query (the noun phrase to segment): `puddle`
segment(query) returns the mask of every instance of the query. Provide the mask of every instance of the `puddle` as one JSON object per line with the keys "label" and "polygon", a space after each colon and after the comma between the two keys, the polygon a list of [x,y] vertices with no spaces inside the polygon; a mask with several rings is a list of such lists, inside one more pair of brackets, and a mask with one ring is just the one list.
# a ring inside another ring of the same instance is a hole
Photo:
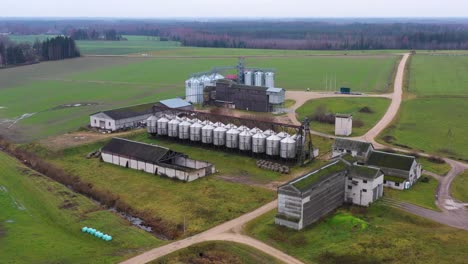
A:
{"label": "puddle", "polygon": [[84,107],[89,106],[98,105],[98,103],[92,102],[79,102],[81,103],[76,103],[66,104],[60,105],[53,108],[50,110],[56,110],[68,108],[80,107]]}
{"label": "puddle", "polygon": [[[144,225],[144,221],[141,219],[130,215],[123,212],[118,211],[114,208],[109,209],[109,210],[120,215],[122,217],[129,221],[131,224],[147,232],[152,232],[152,228],[148,226]],[[164,240],[168,240],[168,238],[163,236],[159,234],[151,233],[153,234],[160,239]]]}
{"label": "puddle", "polygon": [[8,223],[14,223],[14,220],[9,219],[4,222]]}

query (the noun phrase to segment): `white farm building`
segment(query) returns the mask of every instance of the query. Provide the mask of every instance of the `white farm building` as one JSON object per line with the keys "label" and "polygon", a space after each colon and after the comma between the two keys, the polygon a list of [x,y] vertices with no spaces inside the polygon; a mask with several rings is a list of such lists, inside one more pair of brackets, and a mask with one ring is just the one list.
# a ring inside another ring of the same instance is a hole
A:
{"label": "white farm building", "polygon": [[171,151],[171,150],[160,146],[137,142],[119,138],[114,138],[101,149],[102,161],[124,167],[147,172],[156,175],[164,176],[177,179],[183,181],[190,182],[202,177],[215,173],[215,167],[210,163],[191,159],[186,155],[182,153]]}
{"label": "white farm building", "polygon": [[133,128],[146,122],[146,120],[153,114],[152,107],[155,105],[161,106],[173,109],[179,109],[192,110],[193,106],[189,103],[179,98],[173,98],[154,103],[143,104],[122,108],[98,112],[91,115],[90,118],[90,127],[110,131],[115,131],[127,128]]}

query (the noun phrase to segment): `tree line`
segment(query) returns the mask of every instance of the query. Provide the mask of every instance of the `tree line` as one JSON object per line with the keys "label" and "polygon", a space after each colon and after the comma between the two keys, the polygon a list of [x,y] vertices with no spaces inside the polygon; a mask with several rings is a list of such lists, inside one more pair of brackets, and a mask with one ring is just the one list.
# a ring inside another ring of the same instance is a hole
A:
{"label": "tree line", "polygon": [[69,34],[72,39],[77,40],[99,40],[114,41],[118,41],[127,40],[126,38],[122,37],[122,35],[117,33],[116,29],[112,29],[101,31],[99,31],[95,29],[72,29]]}
{"label": "tree line", "polygon": [[79,57],[80,53],[73,39],[63,36],[58,36],[53,38],[42,41],[43,42],[36,40],[33,45],[26,43],[15,43],[4,37],[0,38],[0,67],[11,66],[25,64],[35,63],[40,61],[57,60]]}

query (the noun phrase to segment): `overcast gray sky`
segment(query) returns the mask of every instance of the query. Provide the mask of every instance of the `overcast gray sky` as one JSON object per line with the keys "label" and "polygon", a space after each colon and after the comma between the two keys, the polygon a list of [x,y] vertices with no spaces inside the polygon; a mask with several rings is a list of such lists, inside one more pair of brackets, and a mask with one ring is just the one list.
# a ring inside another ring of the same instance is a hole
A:
{"label": "overcast gray sky", "polygon": [[466,17],[468,13],[468,0],[319,0],[188,0],[60,0],[1,0],[0,17],[119,17],[140,18],[183,17]]}

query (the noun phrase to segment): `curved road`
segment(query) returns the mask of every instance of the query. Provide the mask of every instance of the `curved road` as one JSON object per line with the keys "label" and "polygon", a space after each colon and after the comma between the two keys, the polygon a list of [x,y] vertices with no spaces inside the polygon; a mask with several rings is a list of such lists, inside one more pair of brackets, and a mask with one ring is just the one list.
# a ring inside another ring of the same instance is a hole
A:
{"label": "curved road", "polygon": [[[194,236],[153,249],[121,263],[127,264],[140,263],[146,263],[176,251],[204,241],[213,241],[220,240],[236,242],[248,245],[266,253],[286,263],[302,263],[302,262],[262,242],[250,237],[243,235],[240,233],[244,225],[250,221],[276,208],[277,206],[277,199],[253,211],[203,232]],[[460,162],[454,161],[449,159],[445,159],[447,163],[452,166],[452,170],[440,182],[437,195],[437,205],[441,208],[442,213],[429,210],[414,205],[398,202],[387,198],[383,202],[389,205],[429,219],[455,227],[468,230],[468,215],[462,204],[455,202],[450,195],[450,186],[453,179],[463,171],[468,169],[468,165]],[[402,101],[405,66],[410,55],[405,53],[398,67],[394,85],[394,91],[392,94],[372,95],[360,95],[360,97],[378,97],[391,98],[392,101],[387,111],[380,121],[370,130],[364,136],[353,138],[360,140],[365,140],[373,143],[376,148],[389,148],[376,142],[375,139],[393,120],[397,114]],[[296,101],[293,107],[294,111],[287,115],[294,124],[300,124],[296,117],[295,110],[309,100],[314,99],[334,97],[352,97],[349,95],[344,95],[328,93],[306,92],[287,92],[286,97]],[[312,131],[313,134],[330,138],[334,138],[334,136]],[[408,152],[410,151],[397,148],[391,148],[398,151]],[[428,156],[425,153],[421,153],[422,156]]]}

